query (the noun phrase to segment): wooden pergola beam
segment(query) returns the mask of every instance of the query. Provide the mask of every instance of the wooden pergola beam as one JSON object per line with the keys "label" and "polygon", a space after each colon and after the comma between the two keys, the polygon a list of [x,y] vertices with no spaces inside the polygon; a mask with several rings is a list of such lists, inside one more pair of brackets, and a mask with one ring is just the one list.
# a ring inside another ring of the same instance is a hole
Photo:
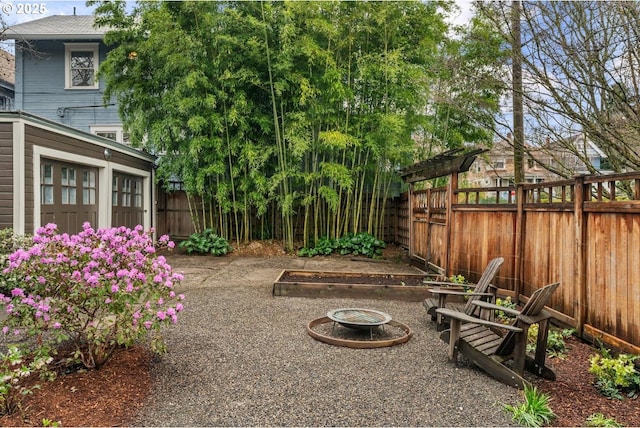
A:
{"label": "wooden pergola beam", "polygon": [[475,149],[465,153],[463,149],[454,149],[408,167],[399,171],[399,174],[406,183],[413,183],[449,175],[454,173],[467,172],[479,154],[488,151],[485,149]]}

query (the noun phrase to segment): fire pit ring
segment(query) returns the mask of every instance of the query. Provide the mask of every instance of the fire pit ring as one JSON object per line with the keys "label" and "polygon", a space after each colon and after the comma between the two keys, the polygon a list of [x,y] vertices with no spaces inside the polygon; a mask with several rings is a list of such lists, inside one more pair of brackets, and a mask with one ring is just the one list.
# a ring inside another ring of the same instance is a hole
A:
{"label": "fire pit ring", "polygon": [[360,340],[344,339],[326,335],[314,330],[314,327],[329,323],[337,322],[326,316],[310,321],[307,326],[307,331],[310,336],[317,340],[331,345],[338,346],[361,349],[369,349],[393,346],[407,342],[411,338],[413,334],[412,330],[406,325],[395,320],[390,320],[385,324],[398,328],[402,330],[403,336],[388,339],[376,340]]}

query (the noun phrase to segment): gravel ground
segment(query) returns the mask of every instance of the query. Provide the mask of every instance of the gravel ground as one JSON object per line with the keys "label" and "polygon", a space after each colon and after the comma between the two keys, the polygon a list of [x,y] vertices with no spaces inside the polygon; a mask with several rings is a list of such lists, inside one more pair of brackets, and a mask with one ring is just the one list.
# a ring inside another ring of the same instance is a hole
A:
{"label": "gravel ground", "polygon": [[[454,365],[447,362],[446,347],[419,302],[271,297],[272,284],[283,269],[416,273],[413,268],[399,264],[357,262],[344,259],[326,258],[304,259],[286,256],[269,258],[234,257],[221,258],[170,256],[170,261],[175,269],[185,273],[182,290],[186,296],[185,311],[176,326],[166,332],[169,353],[159,358],[153,367],[154,391],[135,424],[142,426],[512,426],[510,416],[502,410],[501,403],[516,403],[520,396],[518,391],[504,385],[464,362]],[[353,349],[333,346],[316,341],[307,334],[305,329],[308,322],[340,307],[363,307],[384,311],[413,330],[414,336],[407,343],[393,347],[374,349]]]}

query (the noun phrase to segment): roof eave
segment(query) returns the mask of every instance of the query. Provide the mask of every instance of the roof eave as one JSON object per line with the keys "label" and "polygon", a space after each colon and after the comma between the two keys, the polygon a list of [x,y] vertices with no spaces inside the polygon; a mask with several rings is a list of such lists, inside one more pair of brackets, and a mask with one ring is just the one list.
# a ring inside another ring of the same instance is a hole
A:
{"label": "roof eave", "polygon": [[66,40],[64,41],[73,40],[103,40],[105,36],[104,34],[35,34],[16,34],[14,35],[5,33],[4,39],[12,39],[18,41],[27,41],[50,40]]}

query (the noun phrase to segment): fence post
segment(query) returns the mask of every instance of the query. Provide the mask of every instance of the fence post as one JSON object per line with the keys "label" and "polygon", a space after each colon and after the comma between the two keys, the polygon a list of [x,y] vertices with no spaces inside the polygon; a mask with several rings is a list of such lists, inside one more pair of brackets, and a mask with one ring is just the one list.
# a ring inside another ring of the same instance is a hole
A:
{"label": "fence post", "polygon": [[514,267],[514,284],[515,302],[516,304],[520,303],[520,296],[523,292],[524,278],[524,271],[523,267],[524,263],[524,239],[526,228],[526,218],[524,214],[524,205],[525,193],[523,183],[516,184],[516,203],[517,209],[514,234],[515,232]]}
{"label": "fence post", "polygon": [[409,183],[408,200],[408,217],[409,239],[409,250],[408,252],[409,260],[413,260],[414,240],[414,231],[413,200],[414,182]]}
{"label": "fence post", "polygon": [[450,268],[450,260],[451,240],[453,220],[453,206],[455,198],[454,197],[455,191],[458,187],[458,173],[453,171],[450,175],[446,198],[445,235],[445,262],[443,267],[446,277],[452,275]]}
{"label": "fence post", "polygon": [[584,212],[584,205],[587,194],[587,189],[584,183],[584,176],[576,176],[574,186],[574,212],[575,240],[574,259],[575,269],[574,286],[577,290],[576,303],[576,329],[579,337],[583,337],[587,301],[586,278],[586,272],[587,260],[586,247],[587,231],[584,225],[585,221]]}

